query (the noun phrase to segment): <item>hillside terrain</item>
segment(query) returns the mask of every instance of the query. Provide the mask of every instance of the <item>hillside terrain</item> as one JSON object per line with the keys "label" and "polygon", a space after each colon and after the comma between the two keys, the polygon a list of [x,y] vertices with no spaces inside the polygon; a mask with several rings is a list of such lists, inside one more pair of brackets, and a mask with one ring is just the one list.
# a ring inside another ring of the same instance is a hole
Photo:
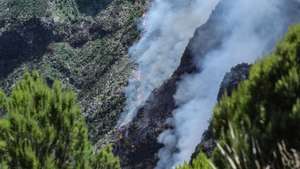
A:
{"label": "hillside terrain", "polygon": [[75,90],[77,94],[89,127],[90,136],[94,143],[99,142],[100,145],[111,141],[111,132],[115,125],[119,114],[122,110],[124,99],[122,92],[127,83],[128,78],[134,65],[129,62],[128,53],[128,48],[137,38],[139,34],[136,25],[138,17],[142,15],[146,5],[143,1],[119,0],[108,0],[104,1],[100,0],[83,1],[65,0],[61,1],[55,0],[33,0],[29,1],[9,0],[9,1],[0,1],[0,86],[8,92],[15,82],[22,76],[24,69],[37,70],[46,78],[48,83],[52,84],[55,79],[61,80],[63,84]]}
{"label": "hillside terrain", "polygon": [[[296,0],[269,0],[254,0],[248,3],[242,0],[205,1],[197,0],[189,2],[177,0],[155,1],[139,0],[0,0],[0,169],[121,169],[295,169],[300,168],[300,24],[300,2]],[[142,104],[134,107],[134,116],[124,125],[118,124],[127,110],[130,97],[127,92],[137,92],[136,100]],[[212,9],[201,13],[196,13],[201,5]],[[174,69],[158,86],[161,76]],[[180,59],[177,66],[172,65],[173,60]],[[164,18],[159,12],[169,10]],[[149,97],[144,95],[153,85]],[[253,12],[252,5],[257,5],[257,12]],[[196,24],[191,22],[204,22],[193,29]],[[182,51],[178,49],[181,45],[185,46]],[[135,83],[133,89],[130,88],[130,83]]]}

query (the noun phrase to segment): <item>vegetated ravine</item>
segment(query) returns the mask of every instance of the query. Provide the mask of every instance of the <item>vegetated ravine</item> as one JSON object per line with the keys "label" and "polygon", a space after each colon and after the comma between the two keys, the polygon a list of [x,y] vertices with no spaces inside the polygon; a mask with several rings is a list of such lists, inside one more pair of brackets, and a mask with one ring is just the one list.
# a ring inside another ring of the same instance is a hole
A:
{"label": "vegetated ravine", "polygon": [[170,169],[174,168],[185,161],[189,161],[195,149],[202,139],[202,135],[208,128],[212,110],[216,102],[220,86],[225,73],[236,65],[243,63],[252,63],[261,57],[272,51],[276,43],[284,34],[287,30],[289,25],[300,21],[300,2],[296,0],[213,0],[209,1],[201,0],[154,0],[142,20],[141,24],[142,34],[140,39],[129,51],[133,61],[138,65],[130,80],[126,92],[127,99],[126,106],[119,122],[117,131],[118,139],[114,148],[114,152],[120,156],[123,168]]}

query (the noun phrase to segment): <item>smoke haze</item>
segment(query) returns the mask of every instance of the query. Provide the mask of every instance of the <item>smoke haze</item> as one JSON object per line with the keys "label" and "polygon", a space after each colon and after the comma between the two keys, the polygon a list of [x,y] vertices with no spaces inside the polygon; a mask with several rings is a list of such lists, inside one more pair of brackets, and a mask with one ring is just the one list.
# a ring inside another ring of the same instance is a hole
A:
{"label": "smoke haze", "polygon": [[179,65],[181,57],[186,47],[196,28],[205,23],[219,0],[154,0],[148,12],[144,17],[141,25],[140,26],[143,33],[141,39],[132,47],[129,52],[133,62],[137,64],[137,68],[130,80],[125,92],[127,100],[125,109],[119,121],[118,127],[126,125],[135,117],[138,110],[145,102],[153,90],[163,84],[163,82],[169,78]]}
{"label": "smoke haze", "polygon": [[167,121],[175,127],[164,132],[159,136],[158,141],[166,146],[159,151],[159,159],[156,169],[171,169],[185,161],[189,161],[193,152],[201,140],[201,136],[208,127],[213,108],[217,100],[217,95],[222,80],[225,74],[232,67],[243,62],[252,63],[260,57],[268,53],[274,48],[275,44],[287,29],[288,25],[292,23],[295,16],[299,17],[299,12],[293,13],[293,3],[299,3],[299,1],[277,0],[222,0],[213,16],[221,18],[222,19],[211,26],[218,27],[221,32],[226,32],[226,34],[219,37],[214,37],[219,39],[221,46],[212,49],[204,56],[198,55],[201,48],[198,44],[203,44],[201,36],[195,37],[192,44],[194,53],[195,60],[201,72],[194,74],[185,76],[178,85],[177,91],[174,97],[178,107],[173,113],[174,118]]}

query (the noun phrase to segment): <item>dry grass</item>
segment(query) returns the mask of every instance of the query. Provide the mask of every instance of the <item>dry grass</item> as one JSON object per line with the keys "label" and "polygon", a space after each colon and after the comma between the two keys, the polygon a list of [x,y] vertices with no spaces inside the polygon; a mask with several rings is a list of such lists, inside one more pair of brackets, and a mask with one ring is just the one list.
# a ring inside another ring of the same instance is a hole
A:
{"label": "dry grass", "polygon": [[244,132],[243,136],[244,140],[241,140],[241,137],[239,137],[230,125],[230,140],[231,144],[225,143],[221,144],[217,143],[218,148],[228,163],[228,166],[233,169],[253,169],[253,166],[255,166],[255,169],[300,169],[300,152],[294,149],[288,149],[284,141],[277,143],[277,149],[273,150],[272,161],[266,161],[262,158],[262,154],[260,146],[254,138],[251,139],[253,144],[250,147],[253,159],[254,160],[249,160],[249,157],[245,154],[248,154],[242,149],[237,149],[235,144],[239,141],[244,141],[249,137]]}

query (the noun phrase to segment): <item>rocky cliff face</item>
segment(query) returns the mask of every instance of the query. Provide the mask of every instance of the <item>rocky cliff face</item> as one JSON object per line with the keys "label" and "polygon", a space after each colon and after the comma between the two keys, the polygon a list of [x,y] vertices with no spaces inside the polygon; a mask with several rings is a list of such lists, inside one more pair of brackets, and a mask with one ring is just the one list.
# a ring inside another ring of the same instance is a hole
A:
{"label": "rocky cliff face", "polygon": [[[65,1],[39,0],[32,3],[29,2],[24,4],[20,1],[12,1],[4,1],[0,3],[0,87],[8,92],[12,85],[22,76],[24,69],[37,70],[46,78],[48,83],[51,85],[55,79],[59,79],[68,87],[72,88],[76,91],[89,127],[90,136],[94,143],[99,146],[111,141],[111,133],[117,121],[119,114],[122,110],[124,100],[122,91],[134,66],[130,62],[127,53],[129,47],[137,38],[139,33],[136,28],[137,17],[141,16],[146,6],[144,1],[114,0],[99,2],[96,0],[92,3],[99,3],[96,9],[90,9],[92,1],[69,0]],[[86,10],[92,12],[87,15]]]}

